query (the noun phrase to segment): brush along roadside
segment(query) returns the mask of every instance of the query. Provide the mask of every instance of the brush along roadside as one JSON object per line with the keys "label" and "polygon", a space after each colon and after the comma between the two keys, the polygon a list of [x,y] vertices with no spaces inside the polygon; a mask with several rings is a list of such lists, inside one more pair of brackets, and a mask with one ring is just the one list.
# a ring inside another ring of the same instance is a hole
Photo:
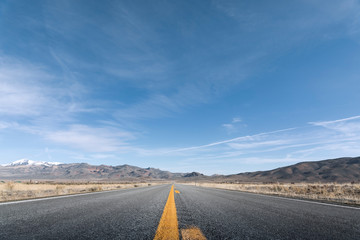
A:
{"label": "brush along roadside", "polygon": [[126,189],[130,188],[152,186],[162,184],[162,183],[153,182],[149,183],[86,183],[66,182],[62,183],[30,182],[26,182],[0,181],[0,202],[12,201],[19,200],[39,198],[74,194],[94,192],[115,190],[120,189]]}
{"label": "brush along roadside", "polygon": [[357,205],[360,206],[360,183],[341,183],[343,184],[335,183],[214,183],[198,182],[196,183],[183,183],[186,184],[214,188],[233,190],[255,193],[272,195],[295,198],[323,201],[345,204]]}

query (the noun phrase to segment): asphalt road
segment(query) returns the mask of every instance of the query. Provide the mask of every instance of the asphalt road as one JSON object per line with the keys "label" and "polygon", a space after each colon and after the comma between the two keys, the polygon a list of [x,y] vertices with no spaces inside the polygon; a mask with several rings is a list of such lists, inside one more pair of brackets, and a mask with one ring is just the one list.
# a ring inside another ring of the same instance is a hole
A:
{"label": "asphalt road", "polygon": [[[174,188],[180,192],[175,194],[175,199],[179,229],[195,226],[199,228],[207,239],[360,239],[360,209],[320,204],[246,193],[181,185],[176,184]],[[28,201],[11,204],[0,204],[0,239],[153,239],[161,217],[170,191],[171,185],[156,186],[83,195],[34,201]]]}
{"label": "asphalt road", "polygon": [[60,198],[37,201],[16,203],[7,205],[0,205],[0,239],[152,239],[155,234],[157,226],[169,193],[171,185],[131,189]]}
{"label": "asphalt road", "polygon": [[178,214],[179,228],[183,228],[187,225],[194,225],[200,228],[205,236],[209,239],[360,239],[360,209],[345,208],[340,206],[319,204],[311,202],[296,201],[296,200],[232,191],[179,185],[175,188],[181,192],[175,195],[175,200]]}

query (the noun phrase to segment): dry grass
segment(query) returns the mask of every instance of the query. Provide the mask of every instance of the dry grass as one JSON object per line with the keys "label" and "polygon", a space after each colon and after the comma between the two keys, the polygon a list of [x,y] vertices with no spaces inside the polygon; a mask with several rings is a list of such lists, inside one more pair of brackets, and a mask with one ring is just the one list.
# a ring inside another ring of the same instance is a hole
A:
{"label": "dry grass", "polygon": [[340,203],[349,204],[360,205],[360,184],[348,183],[349,184],[327,183],[311,183],[313,184],[305,183],[273,183],[269,184],[253,183],[240,183],[236,184],[222,183],[196,183],[197,186],[217,188],[241,191],[256,193],[275,195],[279,196],[301,198],[305,199],[320,200]]}
{"label": "dry grass", "polygon": [[73,194],[93,192],[112,190],[121,189],[125,189],[137,187],[142,187],[160,184],[161,183],[94,183],[31,183],[29,182],[23,183],[8,181],[10,182],[0,182],[0,202],[17,200],[37,198]]}

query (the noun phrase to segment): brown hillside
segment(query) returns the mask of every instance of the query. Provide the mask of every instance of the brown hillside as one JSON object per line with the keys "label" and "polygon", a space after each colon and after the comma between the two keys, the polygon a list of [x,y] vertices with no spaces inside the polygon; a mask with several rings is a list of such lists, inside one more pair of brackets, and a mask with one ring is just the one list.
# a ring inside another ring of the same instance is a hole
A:
{"label": "brown hillside", "polygon": [[230,175],[222,178],[239,181],[248,182],[353,182],[351,181],[360,182],[360,156],[355,158],[341,158],[328,160],[298,163],[290,166],[278,168],[273,170],[242,173],[234,175]]}

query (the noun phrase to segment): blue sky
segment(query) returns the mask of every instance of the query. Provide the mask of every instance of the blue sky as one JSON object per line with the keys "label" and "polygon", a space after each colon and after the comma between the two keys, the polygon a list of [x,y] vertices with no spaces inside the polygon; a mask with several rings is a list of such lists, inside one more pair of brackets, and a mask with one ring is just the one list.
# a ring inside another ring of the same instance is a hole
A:
{"label": "blue sky", "polygon": [[5,1],[0,2],[0,165],[23,158],[40,161],[73,162],[116,165],[127,164],[143,167],[154,167],[177,172],[199,171],[208,174],[220,173],[225,174],[270,169],[298,162],[348,156],[360,156],[360,2],[355,0],[313,1],[160,1],[92,1],[88,0],[38,1]]}

